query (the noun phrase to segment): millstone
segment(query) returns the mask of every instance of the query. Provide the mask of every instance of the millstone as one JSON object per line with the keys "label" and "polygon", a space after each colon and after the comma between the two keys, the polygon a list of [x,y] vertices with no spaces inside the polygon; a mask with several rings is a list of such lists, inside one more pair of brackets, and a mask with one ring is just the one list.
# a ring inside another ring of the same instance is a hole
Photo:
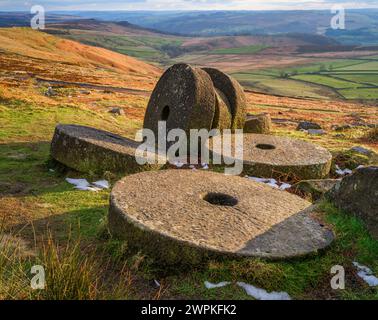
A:
{"label": "millstone", "polygon": [[216,93],[216,98],[215,113],[212,126],[212,129],[218,129],[220,130],[225,129],[229,129],[231,128],[232,120],[229,103],[223,92],[217,89],[215,89]]}
{"label": "millstone", "polygon": [[[57,125],[51,145],[51,154],[54,159],[67,166],[81,172],[86,172],[103,173],[107,171],[118,173],[134,173],[148,170],[159,169],[163,165],[147,165],[141,166],[136,162],[135,153],[136,149],[139,145],[139,143],[112,133],[88,127],[75,125]],[[155,156],[153,153],[146,156]]]}
{"label": "millstone", "polygon": [[244,133],[267,134],[270,134],[272,125],[271,123],[271,119],[269,114],[259,114],[261,115],[249,116],[248,116],[244,126]]}
{"label": "millstone", "polygon": [[119,238],[126,240],[130,249],[139,250],[154,257],[162,264],[197,264],[205,259],[223,256],[236,257],[257,257],[275,259],[284,259],[315,253],[329,245],[333,239],[333,233],[311,218],[312,207],[310,203],[292,194],[244,178],[197,170],[162,170],[164,171],[146,172],[128,176],[115,185],[111,194],[109,214],[109,227],[112,234]]}
{"label": "millstone", "polygon": [[207,73],[200,69],[193,68],[189,65],[185,64],[176,64],[168,69],[159,80],[152,94],[149,102],[147,108],[144,121],[144,128],[152,130],[157,137],[158,129],[158,121],[166,121],[167,131],[178,128],[183,129],[188,135],[191,129],[204,129],[211,130],[215,112],[215,95],[213,83]]}
{"label": "millstone", "polygon": [[229,103],[231,111],[232,117],[232,122],[231,129],[242,129],[244,125],[246,117],[246,100],[243,88],[241,86],[235,79],[231,77],[217,69],[213,68],[203,68],[210,76],[215,87],[222,92],[226,97]]}
{"label": "millstone", "polygon": [[[329,174],[331,166],[332,156],[329,151],[322,147],[305,141],[290,138],[266,135],[254,134],[243,134],[243,160],[242,158],[244,168],[243,173],[252,176],[269,178],[270,177],[282,177],[282,175],[291,175],[301,180],[320,179],[324,178]],[[232,143],[235,143],[234,135],[231,139]],[[212,152],[212,144],[210,141],[210,152]],[[231,154],[235,154],[233,150]]]}

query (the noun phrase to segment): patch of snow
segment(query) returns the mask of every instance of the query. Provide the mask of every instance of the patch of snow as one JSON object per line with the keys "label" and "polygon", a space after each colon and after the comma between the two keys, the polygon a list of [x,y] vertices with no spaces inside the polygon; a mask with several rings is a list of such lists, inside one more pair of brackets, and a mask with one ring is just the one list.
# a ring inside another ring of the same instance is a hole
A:
{"label": "patch of snow", "polygon": [[109,182],[106,180],[101,180],[99,181],[93,182],[93,185],[98,188],[103,189],[109,189],[110,187]]}
{"label": "patch of snow", "polygon": [[214,284],[207,281],[204,282],[206,288],[209,289],[219,288],[224,287],[230,284],[230,282],[221,282],[217,284]]}
{"label": "patch of snow", "polygon": [[77,187],[88,187],[90,185],[88,181],[85,179],[76,179],[66,178],[66,181],[71,184],[76,186]]}
{"label": "patch of snow", "polygon": [[279,186],[275,183],[269,182],[267,183],[265,183],[273,188],[279,189]]}
{"label": "patch of snow", "polygon": [[90,186],[84,187],[86,186],[76,186],[75,189],[82,191],[87,191],[96,192],[102,190],[99,188]]}
{"label": "patch of snow", "polygon": [[369,268],[360,264],[357,262],[353,262],[353,265],[357,268],[358,272],[358,276],[366,282],[369,286],[373,287],[377,287],[378,285],[378,278],[374,276],[372,270]]}
{"label": "patch of snow", "polygon": [[283,183],[280,187],[281,190],[286,190],[292,187],[290,186],[292,185],[285,183]]}
{"label": "patch of snow", "polygon": [[178,162],[174,162],[173,165],[178,168],[182,168],[184,165],[184,163],[181,163],[179,160]]}
{"label": "patch of snow", "polygon": [[352,170],[348,169],[346,169],[342,170],[338,165],[334,166],[336,167],[336,171],[335,171],[338,175],[342,176],[349,175],[353,173]]}
{"label": "patch of snow", "polygon": [[202,164],[202,169],[204,170],[208,170],[209,169],[209,165],[205,163]]}
{"label": "patch of snow", "polygon": [[85,179],[76,179],[66,178],[66,181],[71,184],[75,186],[74,188],[78,190],[95,192],[99,191],[103,189],[108,189],[110,186],[108,181],[104,180],[98,181],[91,184]]}
{"label": "patch of snow", "polygon": [[253,177],[246,176],[246,178],[247,178],[254,181],[259,183],[263,183],[268,185],[274,188],[284,190],[291,188],[291,185],[286,183],[279,184],[281,183],[274,179],[263,178]]}
{"label": "patch of snow", "polygon": [[255,287],[253,285],[247,284],[243,282],[238,282],[237,285],[241,287],[245,290],[247,294],[253,297],[258,300],[291,300],[291,298],[288,293],[284,292],[274,292],[268,293],[266,290]]}

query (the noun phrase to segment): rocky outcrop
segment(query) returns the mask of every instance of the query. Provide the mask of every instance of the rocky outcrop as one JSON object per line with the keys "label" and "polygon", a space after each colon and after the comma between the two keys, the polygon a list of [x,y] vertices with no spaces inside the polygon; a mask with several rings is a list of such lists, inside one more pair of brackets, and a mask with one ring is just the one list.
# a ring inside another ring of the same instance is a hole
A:
{"label": "rocky outcrop", "polygon": [[370,167],[366,167],[356,170],[354,174],[346,177],[331,190],[326,196],[338,207],[346,212],[362,219],[368,229],[374,238],[378,239],[378,166],[372,166]]}
{"label": "rocky outcrop", "polygon": [[244,133],[266,134],[270,134],[272,125],[271,122],[271,118],[269,114],[263,113],[265,114],[255,115],[250,115],[248,116],[244,126]]}

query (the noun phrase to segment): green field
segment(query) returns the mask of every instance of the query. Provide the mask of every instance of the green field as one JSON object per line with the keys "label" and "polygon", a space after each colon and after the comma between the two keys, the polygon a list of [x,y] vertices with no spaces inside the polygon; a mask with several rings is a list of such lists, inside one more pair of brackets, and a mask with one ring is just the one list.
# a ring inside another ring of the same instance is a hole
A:
{"label": "green field", "polygon": [[345,70],[350,71],[348,70],[359,71],[378,71],[378,61],[371,61],[369,62],[362,63],[360,64],[347,66],[342,68],[339,69],[341,70]]}
{"label": "green field", "polygon": [[264,75],[256,74],[240,73],[232,74],[244,87],[249,88],[255,91],[285,96],[304,97],[309,97],[319,99],[328,99],[331,97],[336,97],[337,95],[331,90],[325,87],[317,86],[310,83],[306,83],[302,81],[298,81],[294,79],[287,79],[276,77]]}
{"label": "green field", "polygon": [[328,61],[324,61],[308,65],[303,65],[282,69],[251,70],[252,71],[234,73],[233,76],[237,79],[247,88],[257,91],[262,91],[266,93],[297,97],[324,98],[339,98],[365,100],[374,100],[378,99],[378,58],[375,62],[373,57],[369,57],[370,61],[355,59],[343,59]]}
{"label": "green field", "polygon": [[357,83],[364,84],[372,85],[374,86],[378,86],[378,73],[374,74],[364,74],[360,73],[358,74],[341,74],[343,75],[337,74],[337,76],[338,78],[343,79]]}
{"label": "green field", "polygon": [[336,89],[355,88],[362,85],[353,82],[347,81],[342,80],[331,77],[332,76],[313,74],[305,74],[301,75],[293,76],[292,79],[300,80],[317,84],[328,86]]}
{"label": "green field", "polygon": [[260,45],[252,45],[248,46],[239,47],[231,48],[217,49],[209,52],[211,53],[209,54],[215,54],[226,55],[230,54],[231,55],[245,55],[254,54],[259,52],[267,48],[268,48],[268,46]]}
{"label": "green field", "polygon": [[378,88],[360,88],[356,90],[355,89],[351,89],[339,90],[340,94],[341,94],[347,99],[353,99],[370,100],[370,99],[374,100],[378,99]]}

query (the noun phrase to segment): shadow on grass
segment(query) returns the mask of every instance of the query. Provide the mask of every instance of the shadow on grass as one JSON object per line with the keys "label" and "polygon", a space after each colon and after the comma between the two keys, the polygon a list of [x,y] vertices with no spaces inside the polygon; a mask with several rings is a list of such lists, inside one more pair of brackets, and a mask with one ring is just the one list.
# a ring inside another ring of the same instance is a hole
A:
{"label": "shadow on grass", "polygon": [[44,240],[45,236],[50,234],[54,240],[65,242],[71,238],[78,238],[92,240],[98,237],[99,233],[104,222],[106,220],[107,208],[101,207],[93,207],[84,209],[72,211],[57,215],[53,215],[45,218],[34,220],[28,223],[22,223],[11,226],[7,231],[13,234],[16,234],[26,240],[31,244],[36,241]]}

